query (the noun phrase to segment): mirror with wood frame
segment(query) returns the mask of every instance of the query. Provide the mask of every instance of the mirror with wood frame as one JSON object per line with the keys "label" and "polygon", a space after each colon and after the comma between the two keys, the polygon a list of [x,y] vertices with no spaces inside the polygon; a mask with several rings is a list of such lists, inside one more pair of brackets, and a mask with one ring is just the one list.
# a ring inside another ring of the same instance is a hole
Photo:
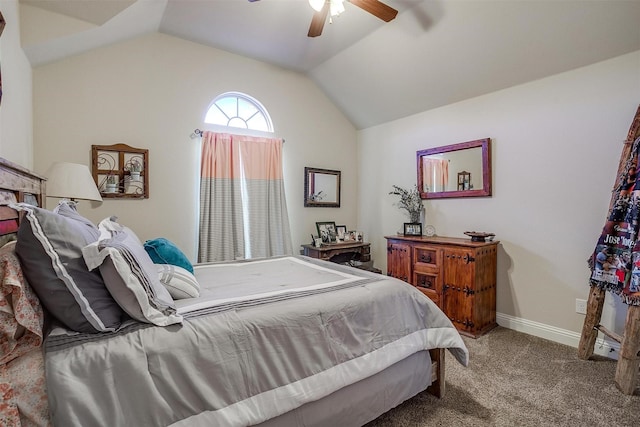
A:
{"label": "mirror with wood frame", "polygon": [[304,207],[340,207],[340,190],[341,172],[336,170],[331,170],[308,167],[305,167],[304,174]]}
{"label": "mirror with wood frame", "polygon": [[422,199],[473,197],[486,197],[492,195],[491,149],[490,138],[471,141],[417,151],[417,185]]}

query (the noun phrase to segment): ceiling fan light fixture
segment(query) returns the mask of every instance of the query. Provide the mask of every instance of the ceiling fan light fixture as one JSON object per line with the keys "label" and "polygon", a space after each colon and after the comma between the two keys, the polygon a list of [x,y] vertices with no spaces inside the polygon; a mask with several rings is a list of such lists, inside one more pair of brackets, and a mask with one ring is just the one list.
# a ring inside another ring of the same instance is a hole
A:
{"label": "ceiling fan light fixture", "polygon": [[[321,35],[328,16],[329,23],[332,23],[332,17],[339,15],[345,11],[344,0],[308,0],[309,4],[315,11],[312,18],[308,33],[308,37],[316,37]],[[379,0],[349,0],[352,5],[361,9],[386,22],[393,20],[399,12]],[[252,2],[257,0],[248,0]]]}
{"label": "ceiling fan light fixture", "polygon": [[330,16],[337,16],[346,10],[343,4],[344,0],[308,0],[310,5],[316,12],[320,12],[322,10],[326,3],[329,3]]}
{"label": "ceiling fan light fixture", "polygon": [[317,12],[321,11],[321,10],[326,2],[326,0],[308,0],[309,3],[312,8]]}
{"label": "ceiling fan light fixture", "polygon": [[337,16],[341,14],[341,13],[345,11],[344,5],[343,4],[344,0],[330,0],[330,15],[333,16]]}

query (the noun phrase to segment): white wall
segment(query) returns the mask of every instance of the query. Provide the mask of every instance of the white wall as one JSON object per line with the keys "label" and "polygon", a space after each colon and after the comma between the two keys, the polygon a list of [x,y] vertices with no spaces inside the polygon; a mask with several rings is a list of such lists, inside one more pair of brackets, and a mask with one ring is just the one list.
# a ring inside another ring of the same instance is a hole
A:
{"label": "white wall", "polygon": [[19,9],[17,0],[0,0],[0,9],[7,23],[0,39],[0,70],[2,74],[2,100],[0,106],[0,156],[28,168],[33,168],[32,96],[32,76],[31,67],[22,49],[20,39],[20,30]]}
{"label": "white wall", "polygon": [[[90,165],[90,145],[106,145],[122,142],[138,148],[148,148],[150,161],[150,198],[146,200],[105,200],[102,204],[85,202],[80,204],[80,212],[96,222],[114,213],[143,239],[165,237],[175,242],[194,261],[196,255],[197,179],[199,171],[199,139],[189,139],[195,128],[202,129],[204,116],[211,101],[219,94],[229,91],[244,92],[259,100],[270,113],[278,137],[285,137],[284,153],[286,190],[294,249],[297,253],[300,244],[309,243],[317,221],[331,221],[356,226],[356,130],[310,79],[300,74],[177,38],[157,33],[93,51],[34,69],[34,169],[42,173],[55,161],[68,161]],[[342,170],[342,208],[303,208],[304,166]],[[50,199],[49,208],[57,201]]]}
{"label": "white wall", "polygon": [[[393,206],[394,198],[388,194],[393,184],[408,187],[416,181],[415,155],[417,150],[489,137],[493,140],[493,196],[489,198],[428,200],[426,204],[426,222],[435,226],[439,235],[465,237],[462,232],[471,230],[494,232],[501,242],[498,261],[497,312],[580,334],[584,316],[575,313],[575,298],[588,298],[588,269],[586,260],[591,254],[604,223],[623,144],[640,100],[640,51],[618,58],[409,117],[359,132],[359,226],[371,239],[373,257],[380,268],[386,265],[386,242],[383,236],[396,233],[405,219],[402,212]],[[602,322],[621,332],[627,306],[608,296]]]}

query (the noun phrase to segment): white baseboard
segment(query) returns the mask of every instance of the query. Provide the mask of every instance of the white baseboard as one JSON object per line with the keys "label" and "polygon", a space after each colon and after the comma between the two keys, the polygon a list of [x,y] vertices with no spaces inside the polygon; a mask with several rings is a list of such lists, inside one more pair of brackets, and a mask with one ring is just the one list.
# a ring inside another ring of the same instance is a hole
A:
{"label": "white baseboard", "polygon": [[[579,345],[581,334],[541,323],[533,321],[515,317],[497,312],[496,316],[498,325],[503,327],[563,344],[571,346],[577,349]],[[620,344],[615,341],[606,340],[598,336],[594,348],[594,354],[617,360],[620,347]]]}

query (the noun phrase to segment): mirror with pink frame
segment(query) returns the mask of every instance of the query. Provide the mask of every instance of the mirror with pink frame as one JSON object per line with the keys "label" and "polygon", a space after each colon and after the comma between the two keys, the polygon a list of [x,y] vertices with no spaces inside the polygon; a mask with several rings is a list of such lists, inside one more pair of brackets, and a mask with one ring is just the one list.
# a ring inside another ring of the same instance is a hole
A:
{"label": "mirror with pink frame", "polygon": [[417,151],[417,185],[422,199],[473,197],[484,197],[491,196],[492,191],[491,154],[490,138],[482,139]]}

